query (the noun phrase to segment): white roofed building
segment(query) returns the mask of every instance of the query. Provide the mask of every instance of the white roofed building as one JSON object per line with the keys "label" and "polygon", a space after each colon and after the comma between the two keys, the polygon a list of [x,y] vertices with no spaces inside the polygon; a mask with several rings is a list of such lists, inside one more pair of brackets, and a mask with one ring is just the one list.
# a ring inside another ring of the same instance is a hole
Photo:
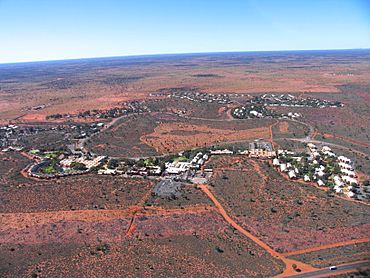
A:
{"label": "white roofed building", "polygon": [[296,174],[294,170],[290,170],[288,173],[289,178],[292,179],[296,178]]}
{"label": "white roofed building", "polygon": [[351,163],[351,159],[348,158],[344,156],[338,156],[338,159],[340,162]]}
{"label": "white roofed building", "polygon": [[325,184],[320,178],[317,182],[318,185],[320,186],[324,186]]}

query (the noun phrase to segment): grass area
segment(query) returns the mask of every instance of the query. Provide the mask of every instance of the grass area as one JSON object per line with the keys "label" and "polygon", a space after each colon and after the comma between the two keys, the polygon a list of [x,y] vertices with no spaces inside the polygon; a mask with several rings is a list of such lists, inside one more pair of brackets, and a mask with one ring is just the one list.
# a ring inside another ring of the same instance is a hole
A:
{"label": "grass area", "polygon": [[180,156],[176,158],[175,157],[174,162],[184,162],[188,161],[188,158],[187,158],[183,156]]}
{"label": "grass area", "polygon": [[52,160],[46,167],[41,170],[46,174],[50,174],[55,173],[58,171],[57,166],[57,162],[56,160]]}
{"label": "grass area", "polygon": [[61,154],[58,152],[47,152],[49,153],[45,153],[44,156],[48,158],[56,158]]}
{"label": "grass area", "polygon": [[34,149],[28,152],[31,154],[36,154],[40,152],[40,150]]}

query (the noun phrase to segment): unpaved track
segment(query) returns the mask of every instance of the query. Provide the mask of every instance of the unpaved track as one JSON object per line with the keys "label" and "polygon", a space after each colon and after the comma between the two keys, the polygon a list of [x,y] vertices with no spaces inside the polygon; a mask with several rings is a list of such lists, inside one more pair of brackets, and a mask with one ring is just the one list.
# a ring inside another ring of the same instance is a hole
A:
{"label": "unpaved track", "polygon": [[370,238],[365,238],[361,239],[356,239],[348,241],[325,245],[311,248],[294,251],[281,254],[283,256],[289,256],[302,254],[317,251],[332,248],[338,247],[355,244],[361,243],[365,243],[370,242]]}
{"label": "unpaved track", "polygon": [[312,271],[316,270],[316,268],[306,264],[294,260],[288,259],[283,256],[279,253],[274,250],[269,246],[265,243],[247,231],[234,221],[227,213],[223,207],[213,194],[209,189],[207,185],[203,184],[198,186],[211,200],[215,205],[219,212],[228,223],[234,228],[247,237],[252,240],[261,247],[274,257],[283,261],[286,267],[284,272],[276,277],[286,277],[287,275],[291,275],[296,273],[293,268],[293,265],[296,265],[300,270],[305,272]]}
{"label": "unpaved track", "polygon": [[129,218],[135,215],[140,216],[175,215],[182,214],[197,213],[215,211],[215,207],[208,205],[200,205],[196,206],[192,206],[181,208],[176,208],[170,209],[159,207],[153,207],[131,206],[126,209],[108,210],[85,210],[63,211],[32,212],[27,213],[0,213],[0,230],[12,228],[17,229],[24,229],[27,225],[53,223],[61,220],[72,221],[78,220],[90,222],[103,221],[108,221],[117,218]]}

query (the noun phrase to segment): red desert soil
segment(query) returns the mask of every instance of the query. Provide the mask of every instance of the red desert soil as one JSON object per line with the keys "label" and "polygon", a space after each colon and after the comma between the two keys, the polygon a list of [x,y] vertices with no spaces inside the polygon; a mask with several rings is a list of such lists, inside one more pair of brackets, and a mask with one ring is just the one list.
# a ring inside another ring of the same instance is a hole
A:
{"label": "red desert soil", "polygon": [[215,143],[231,141],[244,140],[255,138],[269,138],[269,128],[267,127],[254,128],[242,130],[223,129],[211,128],[205,125],[197,125],[182,123],[162,123],[154,129],[153,133],[142,136],[140,140],[144,143],[155,148],[157,152],[161,153],[172,152],[199,147],[208,146]]}
{"label": "red desert soil", "polygon": [[368,238],[356,239],[347,241],[330,244],[314,247],[311,248],[298,250],[285,253],[281,254],[284,256],[288,256],[297,255],[305,253],[317,251],[325,249],[343,246],[355,244],[360,243],[365,243],[370,242],[370,237]]}
{"label": "red desert soil", "polygon": [[203,184],[198,186],[212,201],[215,205],[224,219],[234,228],[252,240],[264,249],[271,255],[283,261],[286,266],[285,271],[281,274],[276,277],[285,277],[286,275],[290,275],[296,273],[292,265],[296,265],[296,267],[302,271],[308,271],[315,270],[315,268],[309,265],[290,259],[285,258],[279,253],[274,250],[265,243],[247,231],[234,221],[227,213],[223,207],[213,194],[209,189],[207,185]]}
{"label": "red desert soil", "polygon": [[322,133],[323,136],[327,138],[337,138],[341,140],[346,141],[355,145],[359,145],[370,148],[370,144],[368,143],[362,142],[351,138],[338,135],[334,134],[326,133]]}
{"label": "red desert soil", "polygon": [[[234,218],[237,223],[277,251],[283,253],[299,250],[304,246],[308,248],[357,239],[367,238],[369,226],[368,221],[368,212],[369,206],[343,199],[329,196],[324,192],[309,185],[288,181],[283,178],[269,166],[259,162],[239,161],[238,165],[230,165],[235,162],[225,158],[220,157],[216,159],[211,159],[210,164],[218,168],[210,182],[217,197],[230,215]],[[231,185],[234,190],[229,190]],[[317,211],[317,207],[322,208]],[[345,217],[341,217],[344,213]]]}
{"label": "red desert soil", "polygon": [[284,133],[282,134],[288,133],[289,123],[285,121],[281,122],[279,122],[279,129],[280,133]]}
{"label": "red desert soil", "polygon": [[[88,240],[92,240],[97,236],[104,238],[105,241],[111,242],[115,242],[120,240],[127,235],[132,217],[134,217],[135,227],[131,232],[144,237],[165,237],[175,235],[190,235],[195,232],[199,234],[205,233],[210,229],[223,229],[222,219],[215,213],[215,209],[209,206],[197,206],[180,209],[146,208],[134,206],[124,210],[97,210],[42,212],[34,213],[6,213],[0,214],[0,221],[2,225],[0,228],[0,244],[8,244],[12,243],[27,244],[32,244],[49,242],[78,242],[82,235],[77,230],[82,229],[89,234]],[[212,220],[213,226],[207,225],[204,219]],[[181,223],[187,223],[186,230]]]}

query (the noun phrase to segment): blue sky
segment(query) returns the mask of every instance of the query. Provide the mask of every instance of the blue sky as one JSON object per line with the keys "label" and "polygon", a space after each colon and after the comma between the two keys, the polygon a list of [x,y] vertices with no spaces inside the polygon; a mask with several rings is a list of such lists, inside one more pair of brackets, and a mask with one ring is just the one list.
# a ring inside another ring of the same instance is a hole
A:
{"label": "blue sky", "polygon": [[206,52],[231,51],[326,49],[370,48],[370,0],[213,0],[30,0],[0,0],[0,63],[93,57],[137,55],[145,54]]}

